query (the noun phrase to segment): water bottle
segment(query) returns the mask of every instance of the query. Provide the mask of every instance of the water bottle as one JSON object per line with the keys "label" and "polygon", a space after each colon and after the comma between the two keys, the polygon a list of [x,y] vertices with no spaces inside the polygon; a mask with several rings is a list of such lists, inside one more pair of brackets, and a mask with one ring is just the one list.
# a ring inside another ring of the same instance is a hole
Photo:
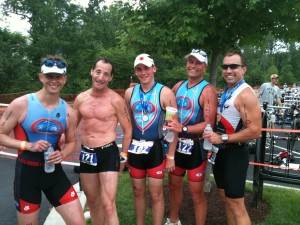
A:
{"label": "water bottle", "polygon": [[52,148],[51,146],[47,148],[44,152],[44,161],[45,159],[44,166],[44,171],[47,173],[51,173],[55,170],[55,166],[54,163],[51,163],[46,161],[50,153],[54,152],[53,146]]}
{"label": "water bottle", "polygon": [[[207,139],[207,138],[204,139],[203,148],[206,150],[212,150],[212,143],[208,140]],[[207,124],[206,128],[203,130],[206,132],[211,132],[212,130],[212,128],[210,124]]]}
{"label": "water bottle", "polygon": [[167,130],[167,134],[165,136],[165,140],[170,143],[171,142],[174,140],[174,132],[170,130]]}

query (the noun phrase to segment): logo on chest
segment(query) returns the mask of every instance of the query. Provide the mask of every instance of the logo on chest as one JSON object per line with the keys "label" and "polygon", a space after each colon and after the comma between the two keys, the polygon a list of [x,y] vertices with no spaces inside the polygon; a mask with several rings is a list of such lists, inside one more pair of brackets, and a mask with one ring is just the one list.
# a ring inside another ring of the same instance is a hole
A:
{"label": "logo on chest", "polygon": [[41,119],[32,124],[31,129],[33,132],[41,134],[59,134],[63,132],[63,128],[61,123],[60,122],[56,120],[48,119],[42,118],[44,119]]}

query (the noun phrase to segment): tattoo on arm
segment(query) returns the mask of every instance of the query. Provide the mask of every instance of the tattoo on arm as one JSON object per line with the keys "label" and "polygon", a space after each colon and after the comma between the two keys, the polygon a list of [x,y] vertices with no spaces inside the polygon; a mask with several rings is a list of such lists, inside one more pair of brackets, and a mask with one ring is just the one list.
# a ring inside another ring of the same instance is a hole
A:
{"label": "tattoo on arm", "polygon": [[[245,111],[245,119],[246,117],[245,123],[247,124],[251,124],[251,120],[247,118],[249,117],[248,116],[246,110]],[[245,104],[244,107],[245,108],[246,108]]]}
{"label": "tattoo on arm", "polygon": [[209,117],[210,113],[210,103],[209,99],[206,107],[205,105],[205,112],[206,112],[204,116],[207,117]]}
{"label": "tattoo on arm", "polygon": [[5,121],[0,125],[3,126],[4,126],[6,122],[10,117],[12,114],[12,110],[7,117],[6,116]]}
{"label": "tattoo on arm", "polygon": [[127,119],[130,124],[130,119],[128,111],[126,105],[124,108],[124,115]]}

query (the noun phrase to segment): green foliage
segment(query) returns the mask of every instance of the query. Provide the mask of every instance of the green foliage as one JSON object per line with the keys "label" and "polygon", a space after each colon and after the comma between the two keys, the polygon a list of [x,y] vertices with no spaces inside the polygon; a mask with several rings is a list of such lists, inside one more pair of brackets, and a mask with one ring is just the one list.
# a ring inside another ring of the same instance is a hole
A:
{"label": "green foliage", "polygon": [[[156,80],[170,87],[186,77],[184,56],[194,48],[202,48],[208,53],[209,61],[209,71],[204,77],[212,83],[222,87],[226,86],[219,67],[223,55],[228,48],[235,47],[243,49],[248,60],[247,66],[248,70],[245,78],[252,86],[257,85],[269,80],[270,73],[274,71],[282,73],[280,81],[294,82],[299,83],[300,59],[299,47],[294,44],[295,40],[299,41],[298,28],[299,5],[297,1],[242,0],[238,1],[230,0],[192,1],[188,0],[156,0],[134,1],[117,1],[112,5],[106,6],[104,0],[90,0],[87,9],[77,5],[68,0],[49,0],[45,1],[25,0],[5,0],[2,9],[6,15],[12,13],[20,15],[31,24],[28,37],[11,37],[2,39],[0,57],[4,59],[1,63],[0,72],[1,77],[11,84],[9,89],[4,85],[0,92],[35,91],[40,87],[38,80],[34,77],[40,70],[40,58],[50,54],[60,54],[68,61],[68,81],[62,93],[76,94],[90,87],[90,71],[92,63],[98,56],[109,56],[115,64],[116,74],[111,84],[111,88],[124,89],[128,87],[130,80],[130,75],[134,77],[133,60],[136,55],[145,52],[149,54],[154,58],[157,67]],[[280,51],[279,40],[287,47],[287,52]],[[17,85],[18,81],[26,85]],[[6,33],[3,37],[11,34]],[[12,63],[7,61],[16,61]]]}

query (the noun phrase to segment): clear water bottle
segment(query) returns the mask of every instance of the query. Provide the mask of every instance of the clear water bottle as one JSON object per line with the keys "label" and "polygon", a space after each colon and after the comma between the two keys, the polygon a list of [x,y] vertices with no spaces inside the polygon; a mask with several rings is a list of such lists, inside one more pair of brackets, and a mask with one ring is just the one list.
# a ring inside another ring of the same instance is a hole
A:
{"label": "clear water bottle", "polygon": [[167,130],[167,132],[165,136],[165,140],[170,143],[171,142],[174,140],[174,132],[170,130]]}
{"label": "clear water bottle", "polygon": [[55,167],[54,163],[47,162],[47,159],[50,153],[54,152],[53,146],[52,148],[51,146],[47,148],[44,152],[44,161],[45,159],[44,166],[44,170],[46,173],[50,173],[54,172],[55,168]]}
{"label": "clear water bottle", "polygon": [[[204,139],[203,148],[206,150],[212,150],[212,143],[208,140],[206,138]],[[207,124],[206,128],[204,130],[205,132],[209,132],[213,131],[211,125],[209,124]]]}

